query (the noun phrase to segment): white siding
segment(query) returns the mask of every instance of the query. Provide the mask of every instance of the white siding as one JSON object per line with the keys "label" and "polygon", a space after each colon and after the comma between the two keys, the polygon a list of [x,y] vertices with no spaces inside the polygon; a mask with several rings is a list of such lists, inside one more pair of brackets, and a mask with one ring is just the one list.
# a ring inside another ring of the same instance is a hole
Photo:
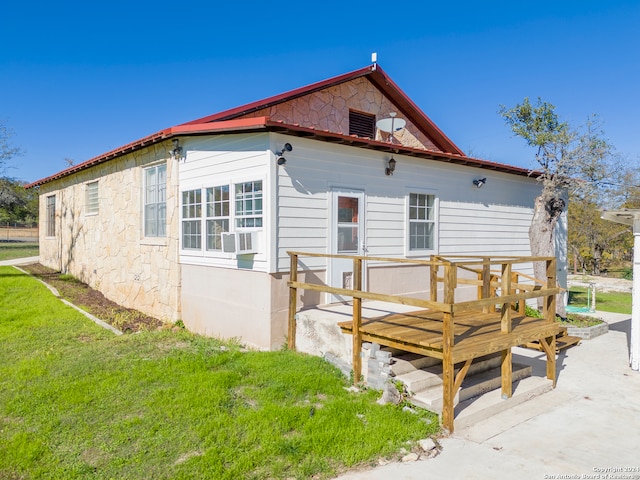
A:
{"label": "white siding", "polygon": [[[258,180],[263,180],[263,228],[258,237],[260,246],[258,254],[237,257],[233,255],[206,251],[204,237],[202,247],[200,251],[180,250],[180,261],[184,264],[212,266],[231,268],[248,268],[252,270],[264,271],[268,269],[267,260],[269,256],[270,241],[269,219],[270,201],[268,175],[269,161],[271,157],[269,150],[269,134],[238,134],[191,138],[182,142],[186,152],[186,159],[180,163],[180,191],[224,185],[230,185],[231,189],[235,183]],[[205,200],[203,196],[203,215]],[[235,230],[232,224],[231,231]]]}
{"label": "white siding", "polygon": [[[454,254],[529,255],[528,231],[534,199],[540,188],[535,179],[486,170],[426,160],[394,154],[398,166],[393,176],[385,176],[384,169],[390,154],[386,153],[305,139],[273,135],[274,146],[288,140],[295,148],[286,155],[287,165],[278,168],[277,236],[278,240],[277,267],[279,271],[288,271],[289,259],[285,251],[292,250],[325,253],[329,252],[329,191],[334,187],[359,189],[365,192],[366,245],[370,256],[405,257],[406,214],[405,197],[409,191],[433,193],[439,200],[439,254]],[[325,262],[320,259],[307,258],[304,265],[311,268],[326,268]],[[479,190],[473,184],[473,179],[485,177],[488,182]]]}

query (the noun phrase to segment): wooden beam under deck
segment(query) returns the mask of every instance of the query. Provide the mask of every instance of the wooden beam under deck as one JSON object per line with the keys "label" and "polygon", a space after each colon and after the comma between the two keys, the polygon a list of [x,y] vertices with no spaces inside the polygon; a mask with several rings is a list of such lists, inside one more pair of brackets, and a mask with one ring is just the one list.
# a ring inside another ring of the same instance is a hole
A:
{"label": "wooden beam under deck", "polygon": [[[370,341],[386,346],[440,359],[443,363],[443,399],[442,426],[450,432],[454,430],[454,398],[470,366],[473,359],[497,352],[502,352],[502,368],[501,381],[503,398],[509,398],[512,394],[512,347],[522,345],[532,341],[539,341],[547,355],[547,376],[555,385],[556,379],[555,342],[556,336],[560,331],[560,325],[547,319],[530,317],[519,314],[513,316],[509,313],[509,328],[505,329],[505,315],[500,312],[467,311],[457,314],[453,323],[450,313],[428,310],[423,310],[418,312],[391,314],[367,320],[359,319],[359,341]],[[344,333],[353,334],[353,321],[346,321],[337,323]],[[458,375],[454,377],[453,367],[460,362],[466,362]]]}
{"label": "wooden beam under deck", "polygon": [[[452,355],[454,363],[462,362],[477,357],[500,351],[532,341],[549,337],[560,332],[560,326],[555,322],[549,323],[544,319],[524,316],[516,313],[511,319],[512,327],[510,332],[501,332],[501,312],[466,311],[455,316],[455,322],[453,330],[454,340]],[[391,314],[371,319],[362,319],[361,332],[364,341],[371,341],[384,345],[436,358],[442,359],[443,345],[443,327],[444,313],[432,310],[424,310],[415,312]],[[337,323],[344,333],[352,334],[352,321]]]}

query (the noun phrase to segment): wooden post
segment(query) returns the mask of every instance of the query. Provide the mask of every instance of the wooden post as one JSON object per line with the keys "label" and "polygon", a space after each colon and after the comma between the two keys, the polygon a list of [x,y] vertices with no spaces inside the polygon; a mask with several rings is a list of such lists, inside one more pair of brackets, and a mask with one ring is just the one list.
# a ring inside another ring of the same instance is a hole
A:
{"label": "wooden post", "polygon": [[430,267],[430,300],[437,303],[437,287],[438,285],[437,278],[439,266],[434,264],[437,260],[435,256],[431,255],[430,259],[432,263]]}
{"label": "wooden post", "polygon": [[[480,279],[482,283],[481,288],[481,299],[489,298],[491,294],[491,281],[490,266],[491,266],[489,257],[484,257],[483,262],[482,271],[480,275]],[[487,314],[490,310],[489,307],[483,307],[483,312]]]}
{"label": "wooden post", "polygon": [[[297,296],[297,288],[293,286],[290,286],[289,291],[289,300],[288,323],[288,348],[291,350],[295,350],[296,346],[296,324]],[[297,282],[297,274],[298,258],[297,254],[290,254],[290,282]]]}
{"label": "wooden post", "polygon": [[[547,337],[546,341],[549,347],[546,351],[547,355],[547,366],[546,370],[547,378],[552,380],[554,388],[556,385],[556,336]],[[557,262],[555,257],[554,257],[546,261],[547,288],[555,288],[557,283]],[[545,306],[545,318],[547,322],[555,322],[556,310],[556,294],[546,296],[544,304]]]}
{"label": "wooden post", "polygon": [[[454,389],[454,368],[453,359],[454,337],[454,316],[450,309],[449,311],[443,313],[443,395],[442,426],[452,434],[454,430],[454,401],[456,393]],[[456,275],[455,266],[447,263],[444,267],[444,303],[452,307],[455,297]]]}
{"label": "wooden post", "polygon": [[[512,398],[512,351],[510,347],[502,351],[501,377],[502,399]],[[501,292],[503,296],[511,295],[512,286],[512,265],[509,263],[503,263],[501,271]],[[508,302],[502,304],[501,309],[501,333],[511,333],[512,329],[511,312],[511,304]]]}
{"label": "wooden post", "polygon": [[[552,289],[556,287],[557,280],[556,275],[557,262],[555,257],[554,257],[546,261],[546,269],[547,283],[546,288]],[[554,322],[556,313],[556,295],[547,295],[544,303],[545,307],[545,317],[548,322]]]}
{"label": "wooden post", "polygon": [[[353,319],[352,323],[353,357],[353,364],[354,384],[357,384],[360,380],[362,369],[362,360],[361,356],[362,340],[361,326],[362,318],[362,298],[353,296]],[[362,258],[355,258],[353,261],[353,290],[360,292],[362,288]]]}
{"label": "wooden post", "polygon": [[[519,314],[524,316],[526,313],[526,301],[525,299],[521,299],[518,303],[518,312]],[[518,272],[513,272],[512,275],[512,282],[516,284],[517,286],[519,283],[519,276]],[[522,289],[518,289],[517,293],[522,293]]]}
{"label": "wooden post", "polygon": [[[494,283],[498,281],[498,279],[496,275],[491,275],[490,273],[489,278],[490,276],[489,291],[489,297],[495,297],[497,293],[497,287],[493,286]],[[495,312],[496,310],[495,304],[494,304],[489,307],[489,311],[491,312]]]}

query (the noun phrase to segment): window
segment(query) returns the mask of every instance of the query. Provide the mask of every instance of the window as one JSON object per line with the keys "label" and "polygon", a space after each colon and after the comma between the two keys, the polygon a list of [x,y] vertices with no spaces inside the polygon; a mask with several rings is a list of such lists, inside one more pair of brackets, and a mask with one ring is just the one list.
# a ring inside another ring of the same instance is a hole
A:
{"label": "window", "polygon": [[415,251],[436,250],[436,198],[433,194],[411,193],[409,195],[409,251]]}
{"label": "window", "polygon": [[263,180],[252,181],[193,189],[181,192],[181,250],[198,250],[204,253],[229,253],[235,250],[239,251],[250,250],[254,253],[257,249],[255,231],[263,227]]}
{"label": "window", "polygon": [[262,187],[262,181],[255,181],[235,184],[235,206],[236,228],[258,228],[262,227],[262,200],[263,196]]}
{"label": "window", "polygon": [[358,216],[359,210],[357,197],[338,196],[338,215],[337,232],[338,236],[337,243],[337,253],[341,254],[358,253],[358,245],[359,223]]}
{"label": "window", "polygon": [[97,181],[86,184],[86,214],[97,214],[99,211],[99,205],[98,182]]}
{"label": "window", "polygon": [[201,249],[201,232],[202,200],[202,191],[199,189],[182,192],[182,249]]}
{"label": "window", "polygon": [[349,110],[349,134],[359,136],[357,137],[362,137],[374,139],[375,137],[375,115]]}
{"label": "window", "polygon": [[144,169],[144,235],[148,237],[162,237],[166,236],[166,165],[164,164]]}
{"label": "window", "polygon": [[55,218],[56,200],[55,195],[46,197],[46,234],[49,238],[55,236],[56,231],[55,226]]}
{"label": "window", "polygon": [[206,249],[212,251],[223,251],[222,240],[222,233],[229,232],[229,210],[230,206],[229,195],[229,186],[225,185],[206,189],[206,226],[207,232]]}

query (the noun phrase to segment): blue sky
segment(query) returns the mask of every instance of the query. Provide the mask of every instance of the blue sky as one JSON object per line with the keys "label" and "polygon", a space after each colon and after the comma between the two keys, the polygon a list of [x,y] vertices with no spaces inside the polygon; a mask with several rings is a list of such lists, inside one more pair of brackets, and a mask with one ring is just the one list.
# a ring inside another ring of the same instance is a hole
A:
{"label": "blue sky", "polygon": [[593,112],[601,117],[608,138],[629,162],[640,163],[640,27],[640,3],[635,0],[582,1],[436,2],[429,1],[299,2],[136,1],[132,0],[47,2],[4,0],[0,27],[0,117],[14,132],[13,140],[25,153],[14,161],[7,175],[31,182],[66,168],[65,157],[78,163],[164,128],[370,65],[371,52],[378,52],[378,63],[430,118],[468,155],[531,169],[533,153],[521,140],[513,137],[497,113],[500,105],[513,106],[527,96],[553,102],[562,118],[578,126]]}

